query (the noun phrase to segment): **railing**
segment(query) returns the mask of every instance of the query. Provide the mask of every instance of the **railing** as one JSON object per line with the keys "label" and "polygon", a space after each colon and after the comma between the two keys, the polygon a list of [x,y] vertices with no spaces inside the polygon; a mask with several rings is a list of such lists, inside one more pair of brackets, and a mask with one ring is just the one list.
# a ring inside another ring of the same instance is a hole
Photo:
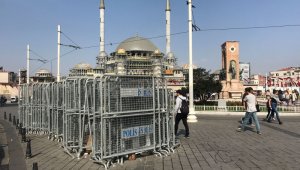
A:
{"label": "railing", "polygon": [[[300,112],[300,106],[278,106],[278,108],[277,108],[279,112],[287,112],[291,113]],[[195,105],[195,111],[218,111],[218,106],[214,106],[200,105]],[[226,106],[227,111],[234,112],[243,112],[245,110],[243,106]],[[267,112],[267,110],[266,106],[264,106],[260,105],[260,111],[263,112]]]}

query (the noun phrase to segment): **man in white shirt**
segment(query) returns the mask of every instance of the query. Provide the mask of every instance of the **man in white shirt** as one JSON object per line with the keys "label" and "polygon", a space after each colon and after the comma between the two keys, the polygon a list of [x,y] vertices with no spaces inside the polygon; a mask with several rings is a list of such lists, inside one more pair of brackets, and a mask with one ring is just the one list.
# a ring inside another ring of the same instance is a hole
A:
{"label": "man in white shirt", "polygon": [[247,113],[242,125],[239,129],[238,127],[238,131],[244,131],[245,129],[245,127],[249,119],[252,117],[252,118],[254,121],[256,126],[257,134],[261,135],[260,128],[260,127],[256,113],[257,112],[256,107],[256,102],[257,104],[256,97],[253,93],[253,89],[250,87],[248,88],[245,89],[245,90],[247,94],[244,99],[244,102],[246,102],[246,104],[245,108]]}
{"label": "man in white shirt", "polygon": [[182,104],[182,100],[187,100],[187,97],[186,99],[184,92],[183,94],[182,90],[177,90],[176,93],[177,98],[176,99],[176,104],[174,110],[174,114],[176,114],[175,121],[175,135],[177,135],[178,127],[178,125],[181,119],[185,127],[185,137],[188,138],[189,138],[189,127],[187,123],[187,115],[183,115],[180,110]]}

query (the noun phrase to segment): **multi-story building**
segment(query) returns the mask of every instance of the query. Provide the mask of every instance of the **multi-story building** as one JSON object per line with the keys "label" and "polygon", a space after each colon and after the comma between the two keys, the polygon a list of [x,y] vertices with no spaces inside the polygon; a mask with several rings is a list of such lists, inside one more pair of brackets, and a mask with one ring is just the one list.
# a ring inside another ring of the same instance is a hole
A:
{"label": "multi-story building", "polygon": [[2,68],[4,67],[0,67],[0,96],[5,96],[9,101],[10,99],[10,97],[19,95],[18,94],[18,90],[16,85],[17,83],[17,74],[13,72],[9,71],[6,71]]}
{"label": "multi-story building", "polygon": [[256,75],[251,75],[250,78],[250,83],[248,84],[252,85],[261,86],[265,86],[266,78],[266,76],[258,74],[254,74]]}
{"label": "multi-story building", "polygon": [[9,71],[5,71],[2,66],[1,68],[0,66],[0,84],[12,84],[16,83],[17,79],[17,74],[13,72]]}
{"label": "multi-story building", "polygon": [[271,71],[268,77],[268,86],[281,87],[299,87],[300,85],[300,67],[286,67],[288,68],[283,68],[276,71]]}
{"label": "multi-story building", "polygon": [[280,90],[293,90],[295,89],[299,91],[300,89],[300,67],[290,67],[286,68],[280,69],[276,71],[271,71],[267,77],[266,79],[266,75],[261,75],[257,74],[255,75],[251,75],[250,81],[251,82],[244,87],[249,87],[249,86],[253,87],[254,90],[263,92],[266,90],[271,90],[275,89]]}

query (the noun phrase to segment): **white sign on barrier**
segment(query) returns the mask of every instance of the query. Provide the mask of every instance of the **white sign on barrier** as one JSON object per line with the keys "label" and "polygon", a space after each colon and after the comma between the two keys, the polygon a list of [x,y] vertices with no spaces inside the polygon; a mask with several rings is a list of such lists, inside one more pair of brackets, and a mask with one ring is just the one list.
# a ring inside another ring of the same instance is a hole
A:
{"label": "white sign on barrier", "polygon": [[147,134],[153,133],[153,125],[144,125],[146,126],[141,126],[128,128],[124,129],[121,130],[121,137],[122,139],[126,139],[130,138],[137,137],[144,135],[149,135]]}
{"label": "white sign on barrier", "polygon": [[122,88],[121,87],[120,92],[121,97],[152,97],[152,89],[150,88]]}

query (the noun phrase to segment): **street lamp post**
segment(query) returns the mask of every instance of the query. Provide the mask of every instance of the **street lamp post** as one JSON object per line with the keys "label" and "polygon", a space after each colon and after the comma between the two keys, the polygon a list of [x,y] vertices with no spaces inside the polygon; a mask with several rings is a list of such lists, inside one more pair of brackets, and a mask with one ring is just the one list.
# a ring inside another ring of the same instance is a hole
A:
{"label": "street lamp post", "polygon": [[194,102],[193,85],[193,70],[192,53],[192,0],[188,0],[188,33],[189,45],[188,49],[189,53],[189,111],[190,113],[188,117],[188,122],[197,122],[197,118],[195,115]]}
{"label": "street lamp post", "polygon": [[57,28],[58,35],[57,46],[57,82],[60,82],[60,47],[61,43],[60,42],[61,32],[60,25],[58,25]]}
{"label": "street lamp post", "polygon": [[268,77],[266,72],[265,85],[265,93],[268,89],[268,79],[267,81]]}
{"label": "street lamp post", "polygon": [[29,79],[30,65],[30,47],[28,43],[27,48],[27,78],[26,76],[27,80],[26,83],[29,84],[30,79]]}

